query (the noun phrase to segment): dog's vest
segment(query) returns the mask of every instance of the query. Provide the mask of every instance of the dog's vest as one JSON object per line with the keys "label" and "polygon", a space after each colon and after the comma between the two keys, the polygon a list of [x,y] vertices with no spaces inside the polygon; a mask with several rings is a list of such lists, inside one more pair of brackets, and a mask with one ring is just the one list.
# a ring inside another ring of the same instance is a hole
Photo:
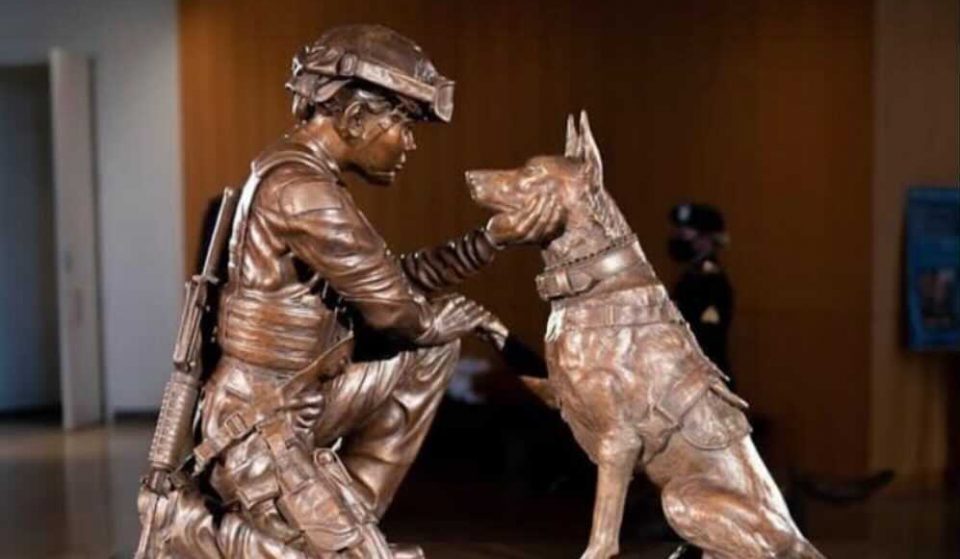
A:
{"label": "dog's vest", "polygon": [[[743,412],[749,405],[729,389],[726,384],[729,379],[698,349],[686,356],[678,368],[683,371],[655,393],[646,414],[637,426],[643,441],[643,464],[647,463],[663,451],[672,436],[678,434],[694,447],[706,450],[720,449],[750,433],[750,426]],[[546,341],[554,340],[566,329],[632,328],[671,323],[686,329],[689,336],[693,336],[662,284],[630,291],[630,304],[583,304],[573,298],[554,302],[547,329]]]}

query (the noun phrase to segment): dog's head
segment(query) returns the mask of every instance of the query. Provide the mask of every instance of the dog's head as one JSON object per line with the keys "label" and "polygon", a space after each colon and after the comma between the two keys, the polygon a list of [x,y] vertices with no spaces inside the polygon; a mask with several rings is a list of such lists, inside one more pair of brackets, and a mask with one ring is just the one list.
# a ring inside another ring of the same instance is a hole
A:
{"label": "dog's head", "polygon": [[557,197],[569,220],[570,214],[592,189],[602,188],[602,160],[590,128],[587,115],[585,111],[580,113],[579,127],[572,114],[567,118],[566,147],[563,155],[533,157],[519,168],[500,170],[472,170],[465,174],[472,198],[480,205],[496,212],[506,212],[521,209],[533,196],[544,195]]}

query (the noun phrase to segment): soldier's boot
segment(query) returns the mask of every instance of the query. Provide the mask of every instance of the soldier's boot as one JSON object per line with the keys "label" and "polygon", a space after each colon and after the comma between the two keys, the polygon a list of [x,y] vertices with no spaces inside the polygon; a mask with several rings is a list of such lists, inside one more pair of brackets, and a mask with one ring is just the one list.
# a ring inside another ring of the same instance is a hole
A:
{"label": "soldier's boot", "polygon": [[425,555],[422,549],[418,546],[410,544],[399,545],[397,544],[391,544],[390,548],[393,554],[394,559],[425,559]]}
{"label": "soldier's boot", "polygon": [[191,485],[182,485],[174,488],[162,495],[156,494],[145,488],[141,488],[138,500],[138,508],[142,518],[149,514],[148,507],[153,507],[153,529],[145,549],[141,550],[144,558],[151,559],[182,558],[193,559],[220,559],[224,557],[217,543],[218,531],[212,514],[207,507],[201,494]]}

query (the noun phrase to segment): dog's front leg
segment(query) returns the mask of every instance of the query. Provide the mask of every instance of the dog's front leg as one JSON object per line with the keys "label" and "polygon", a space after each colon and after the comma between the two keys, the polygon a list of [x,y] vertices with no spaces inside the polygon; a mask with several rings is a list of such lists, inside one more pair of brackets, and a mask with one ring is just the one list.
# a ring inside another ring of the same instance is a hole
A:
{"label": "dog's front leg", "polygon": [[598,476],[592,526],[589,544],[581,559],[606,559],[619,553],[619,537],[626,495],[639,456],[640,446],[618,449],[613,452],[603,452],[598,462]]}

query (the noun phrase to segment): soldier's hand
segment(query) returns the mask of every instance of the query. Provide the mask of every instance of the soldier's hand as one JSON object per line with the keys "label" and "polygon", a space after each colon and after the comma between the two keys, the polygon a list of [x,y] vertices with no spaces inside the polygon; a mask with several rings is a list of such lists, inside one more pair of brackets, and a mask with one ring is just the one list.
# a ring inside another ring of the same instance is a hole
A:
{"label": "soldier's hand", "polygon": [[488,312],[488,315],[477,328],[477,335],[482,339],[493,345],[499,350],[503,350],[506,344],[510,333],[506,326],[494,315]]}
{"label": "soldier's hand", "polygon": [[460,295],[434,300],[432,306],[434,313],[431,324],[428,330],[415,341],[421,345],[438,345],[458,339],[477,330],[481,325],[490,320],[491,314],[479,304]]}
{"label": "soldier's hand", "polygon": [[563,207],[555,195],[542,194],[530,198],[522,208],[511,212],[500,213],[491,218],[488,222],[485,229],[491,241],[498,246],[533,243],[541,243],[551,239],[560,231],[564,214]]}

